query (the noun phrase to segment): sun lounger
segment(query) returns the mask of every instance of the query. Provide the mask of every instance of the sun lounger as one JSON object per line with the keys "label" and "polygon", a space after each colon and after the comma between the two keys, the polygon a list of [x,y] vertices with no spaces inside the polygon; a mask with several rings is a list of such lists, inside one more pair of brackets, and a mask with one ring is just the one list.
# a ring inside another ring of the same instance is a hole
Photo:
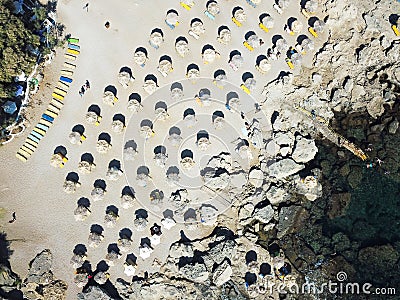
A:
{"label": "sun lounger", "polygon": [[293,64],[289,58],[286,58],[285,60],[288,65],[290,69],[294,69],[294,65]]}
{"label": "sun lounger", "polygon": [[392,29],[394,32],[396,36],[400,36],[400,32],[396,25],[392,25]]}
{"label": "sun lounger", "polygon": [[68,62],[64,62],[63,66],[72,70],[74,70],[76,67],[76,65]]}
{"label": "sun lounger", "polygon": [[50,122],[42,118],[42,120],[41,118],[38,124],[41,124],[45,126],[50,127],[52,124],[52,122]]}
{"label": "sun lounger", "polygon": [[244,92],[246,92],[249,96],[251,94],[250,90],[243,84],[240,85],[242,86],[240,86]]}
{"label": "sun lounger", "polygon": [[58,86],[63,89],[66,90],[70,89],[69,88],[69,85],[61,81],[58,81]]}
{"label": "sun lounger", "polygon": [[43,136],[47,135],[46,134],[46,131],[36,126],[37,127],[34,127],[33,131],[37,132],[38,133]]}
{"label": "sun lounger", "polygon": [[61,70],[61,75],[66,76],[72,76],[73,75],[73,71],[69,70]]}
{"label": "sun lounger", "polygon": [[31,134],[26,138],[29,138],[30,139],[34,142],[39,143],[40,142],[40,138],[38,138],[35,136]]}
{"label": "sun lounger", "polygon": [[37,148],[38,144],[39,143],[35,141],[28,137],[25,142],[26,144],[30,144],[31,145],[35,148]]}
{"label": "sun lounger", "polygon": [[30,155],[32,155],[34,151],[33,151],[29,148],[24,145],[19,148],[24,151]]}
{"label": "sun lounger", "polygon": [[308,30],[313,36],[313,37],[317,38],[318,36],[318,35],[312,27],[309,27]]}
{"label": "sun lounger", "polygon": [[42,135],[37,132],[36,133],[33,129],[30,135],[31,138],[35,137],[36,138],[40,141],[43,137]]}
{"label": "sun lounger", "polygon": [[70,78],[64,76],[60,76],[60,81],[68,83],[72,83],[73,80]]}
{"label": "sun lounger", "polygon": [[301,10],[301,11],[304,16],[308,19],[311,17],[311,14],[307,11],[304,9]]}
{"label": "sun lounger", "polygon": [[78,38],[74,38],[70,37],[69,39],[68,37],[68,42],[71,43],[79,43],[79,39]]}
{"label": "sun lounger", "polygon": [[27,159],[32,155],[30,154],[21,148],[20,148],[17,153],[18,153]]}
{"label": "sun lounger", "polygon": [[33,151],[35,151],[37,147],[33,145],[26,140],[24,144],[22,145]]}
{"label": "sun lounger", "polygon": [[52,111],[48,109],[45,111],[45,114],[53,118],[54,120],[58,115],[59,114],[52,112],[54,111]]}
{"label": "sun lounger", "polygon": [[182,2],[180,2],[180,5],[184,8],[189,11],[191,8],[192,7]]}
{"label": "sun lounger", "polygon": [[54,92],[60,95],[64,96],[68,93],[66,91],[58,87],[55,87],[53,91]]}
{"label": "sun lounger", "polygon": [[172,24],[168,23],[165,19],[165,23],[172,29],[173,29],[180,24],[179,23],[179,22],[174,23],[176,24]]}
{"label": "sun lounger", "polygon": [[215,16],[210,13],[210,12],[206,10],[204,13],[206,16],[212,20],[215,20]]}
{"label": "sun lounger", "polygon": [[256,8],[257,5],[253,2],[250,0],[246,0],[247,3],[254,8]]}
{"label": "sun lounger", "polygon": [[274,3],[273,8],[280,14],[284,13],[283,12],[283,11],[280,7],[279,5],[275,4]]}
{"label": "sun lounger", "polygon": [[53,104],[51,103],[49,104],[47,109],[52,111],[58,114],[59,114],[61,109]]}
{"label": "sun lounger", "polygon": [[245,41],[244,43],[243,41],[243,45],[250,51],[253,51],[254,49],[249,43]]}
{"label": "sun lounger", "polygon": [[64,56],[67,60],[68,59],[72,61],[75,61],[76,60],[76,56],[68,53],[64,54]]}
{"label": "sun lounger", "polygon": [[189,29],[188,34],[196,39],[196,40],[199,39],[199,35],[194,32],[191,30],[190,31]]}
{"label": "sun lounger", "polygon": [[78,45],[69,43],[68,46],[69,49],[75,50],[79,51],[80,50],[80,46]]}
{"label": "sun lounger", "polygon": [[243,26],[242,25],[242,23],[241,23],[234,17],[232,17],[232,21],[239,27]]}
{"label": "sun lounger", "polygon": [[260,23],[259,22],[259,27],[264,31],[268,33],[269,31],[269,30],[264,24]]}
{"label": "sun lounger", "polygon": [[49,128],[50,127],[39,123],[35,126],[38,128],[46,132],[47,132],[47,131]]}
{"label": "sun lounger", "polygon": [[77,50],[69,49],[68,48],[66,52],[69,54],[75,55],[79,55],[81,53]]}
{"label": "sun lounger", "polygon": [[64,96],[62,95],[56,94],[58,93],[53,92],[52,95],[53,98],[59,100],[63,100],[64,98]]}
{"label": "sun lounger", "polygon": [[42,113],[42,119],[44,120],[52,123],[54,120],[54,118],[44,113],[43,115]]}
{"label": "sun lounger", "polygon": [[60,109],[62,108],[64,104],[60,101],[56,99],[52,99],[50,103],[51,104],[59,108]]}

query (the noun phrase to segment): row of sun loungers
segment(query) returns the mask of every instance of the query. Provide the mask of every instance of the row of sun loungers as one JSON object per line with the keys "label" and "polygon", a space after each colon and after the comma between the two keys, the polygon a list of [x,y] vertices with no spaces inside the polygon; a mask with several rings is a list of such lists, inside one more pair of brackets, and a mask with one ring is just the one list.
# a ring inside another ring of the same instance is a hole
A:
{"label": "row of sun loungers", "polygon": [[59,114],[65,102],[63,102],[72,81],[73,70],[75,69],[76,65],[70,62],[76,60],[76,56],[80,53],[79,41],[79,39],[73,38],[68,39],[68,49],[66,50],[65,57],[69,61],[65,61],[64,64],[65,69],[61,70],[61,74],[59,81],[52,94],[52,99],[42,116],[38,124],[34,127],[32,131],[26,139],[25,143],[21,147],[16,154],[16,157],[25,162],[35,151],[40,141],[45,135],[52,124]]}

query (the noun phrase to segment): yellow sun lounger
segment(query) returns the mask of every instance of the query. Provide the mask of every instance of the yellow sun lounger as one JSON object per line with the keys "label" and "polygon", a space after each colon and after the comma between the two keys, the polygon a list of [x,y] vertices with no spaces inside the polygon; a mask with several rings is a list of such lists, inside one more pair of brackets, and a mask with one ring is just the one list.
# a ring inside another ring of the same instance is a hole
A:
{"label": "yellow sun lounger", "polygon": [[20,152],[20,150],[16,153],[16,157],[21,160],[21,161],[26,162],[29,156],[27,157],[23,154]]}
{"label": "yellow sun lounger", "polygon": [[243,41],[243,45],[250,51],[253,51],[254,49],[249,43],[245,41],[244,43]]}
{"label": "yellow sun lounger", "polygon": [[308,31],[316,38],[318,37],[318,35],[312,27],[309,27]]}
{"label": "yellow sun lounger", "polygon": [[396,25],[392,25],[392,29],[394,32],[396,36],[400,36],[400,32]]}
{"label": "yellow sun lounger", "polygon": [[22,145],[20,149],[21,149],[26,152],[30,154],[28,155],[32,155],[34,151],[33,151],[29,148],[24,145]]}
{"label": "yellow sun lounger", "polygon": [[259,27],[263,30],[268,33],[269,31],[269,30],[264,24],[260,23],[259,22]]}
{"label": "yellow sun lounger", "polygon": [[65,97],[54,92],[52,93],[52,97],[58,100],[63,100],[64,98]]}
{"label": "yellow sun lounger", "polygon": [[191,8],[192,7],[182,2],[180,2],[180,5],[184,8],[189,11]]}
{"label": "yellow sun lounger", "polygon": [[26,141],[25,142],[21,148],[24,147],[25,147],[29,149],[33,152],[35,151],[37,147],[36,147],[32,145]]}
{"label": "yellow sun lounger", "polygon": [[48,109],[58,114],[59,114],[61,109],[53,104],[50,103],[48,106]]}
{"label": "yellow sun lounger", "polygon": [[74,70],[76,67],[76,65],[68,62],[64,62],[63,66],[72,70]]}
{"label": "yellow sun lounger", "polygon": [[61,70],[61,75],[64,76],[72,76],[73,75],[73,71],[69,70]]}
{"label": "yellow sun lounger", "polygon": [[53,91],[58,94],[64,96],[68,93],[64,90],[58,87],[55,87]]}
{"label": "yellow sun lounger", "polygon": [[66,90],[70,89],[69,88],[69,85],[61,81],[58,81],[58,86],[63,89]]}
{"label": "yellow sun lounger", "polygon": [[75,61],[76,60],[76,56],[68,53],[67,52],[64,56],[65,58],[71,60],[71,61]]}
{"label": "yellow sun lounger", "polygon": [[60,109],[62,108],[64,104],[60,101],[56,99],[52,99],[50,103],[51,104],[59,108]]}
{"label": "yellow sun lounger", "polygon": [[28,158],[32,155],[30,154],[21,148],[20,148],[17,153],[19,153],[25,157]]}
{"label": "yellow sun lounger", "polygon": [[34,127],[33,130],[34,131],[38,133],[44,137],[46,135],[46,131],[44,131],[44,130],[37,127]]}
{"label": "yellow sun lounger", "polygon": [[55,119],[56,118],[58,117],[58,114],[53,112],[54,111],[52,111],[48,109],[44,112],[44,113],[51,117]]}
{"label": "yellow sun lounger", "polygon": [[242,25],[242,23],[241,23],[234,17],[232,17],[232,21],[239,27],[243,26]]}
{"label": "yellow sun lounger", "polygon": [[69,49],[68,47],[67,52],[68,54],[77,55],[79,55],[80,51],[72,49]]}
{"label": "yellow sun lounger", "polygon": [[37,148],[38,144],[38,142],[33,140],[28,137],[27,138],[25,142],[26,143],[27,143],[31,145],[36,148]]}
{"label": "yellow sun lounger", "polygon": [[49,127],[53,124],[52,123],[44,119],[40,119],[39,124],[42,124]]}
{"label": "yellow sun lounger", "polygon": [[249,96],[251,94],[250,90],[243,84],[240,85],[242,86],[240,86],[244,92],[248,94]]}
{"label": "yellow sun lounger", "polygon": [[290,59],[286,58],[286,62],[288,65],[290,69],[294,69],[294,66]]}

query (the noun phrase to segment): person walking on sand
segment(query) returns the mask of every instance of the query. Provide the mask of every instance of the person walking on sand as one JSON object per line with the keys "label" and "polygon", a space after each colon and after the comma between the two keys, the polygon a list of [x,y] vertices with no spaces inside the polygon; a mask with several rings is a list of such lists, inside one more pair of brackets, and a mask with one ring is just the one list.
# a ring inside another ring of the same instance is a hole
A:
{"label": "person walking on sand", "polygon": [[13,212],[12,215],[12,219],[8,222],[11,223],[12,223],[16,221],[16,212]]}
{"label": "person walking on sand", "polygon": [[85,84],[86,88],[86,89],[90,89],[90,83],[87,79]]}
{"label": "person walking on sand", "polygon": [[89,2],[88,4],[87,2],[83,8],[84,10],[85,8],[88,13],[88,10]]}

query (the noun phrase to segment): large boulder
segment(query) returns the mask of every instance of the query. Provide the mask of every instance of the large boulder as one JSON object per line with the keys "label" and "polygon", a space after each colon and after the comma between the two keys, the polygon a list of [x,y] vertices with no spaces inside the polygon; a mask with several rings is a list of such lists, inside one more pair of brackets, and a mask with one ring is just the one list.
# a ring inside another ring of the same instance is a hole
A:
{"label": "large boulder", "polygon": [[209,273],[204,263],[196,263],[193,265],[188,264],[181,268],[180,267],[179,273],[185,278],[191,281],[195,282],[202,283],[208,280],[210,274]]}
{"label": "large boulder", "polygon": [[298,164],[293,160],[289,158],[288,158],[272,163],[269,167],[269,175],[278,179],[281,179],[294,174],[298,172],[304,168],[304,164]]}
{"label": "large boulder", "polygon": [[230,280],[232,273],[232,269],[228,261],[229,260],[226,260],[214,270],[213,275],[213,281],[215,285],[220,286]]}
{"label": "large boulder", "polygon": [[268,205],[262,208],[256,208],[253,213],[253,218],[263,223],[267,223],[266,224],[270,222],[274,216],[275,211],[274,210],[271,205]]}
{"label": "large boulder", "polygon": [[296,145],[292,155],[293,160],[297,162],[298,163],[304,163],[309,161],[313,159],[318,151],[318,149],[315,144],[314,140],[310,139],[307,139],[299,135],[299,136],[296,137]]}
{"label": "large boulder", "polygon": [[112,298],[107,295],[100,287],[95,286],[91,286],[84,291],[85,292],[79,293],[77,295],[77,299],[80,300],[112,300]]}

